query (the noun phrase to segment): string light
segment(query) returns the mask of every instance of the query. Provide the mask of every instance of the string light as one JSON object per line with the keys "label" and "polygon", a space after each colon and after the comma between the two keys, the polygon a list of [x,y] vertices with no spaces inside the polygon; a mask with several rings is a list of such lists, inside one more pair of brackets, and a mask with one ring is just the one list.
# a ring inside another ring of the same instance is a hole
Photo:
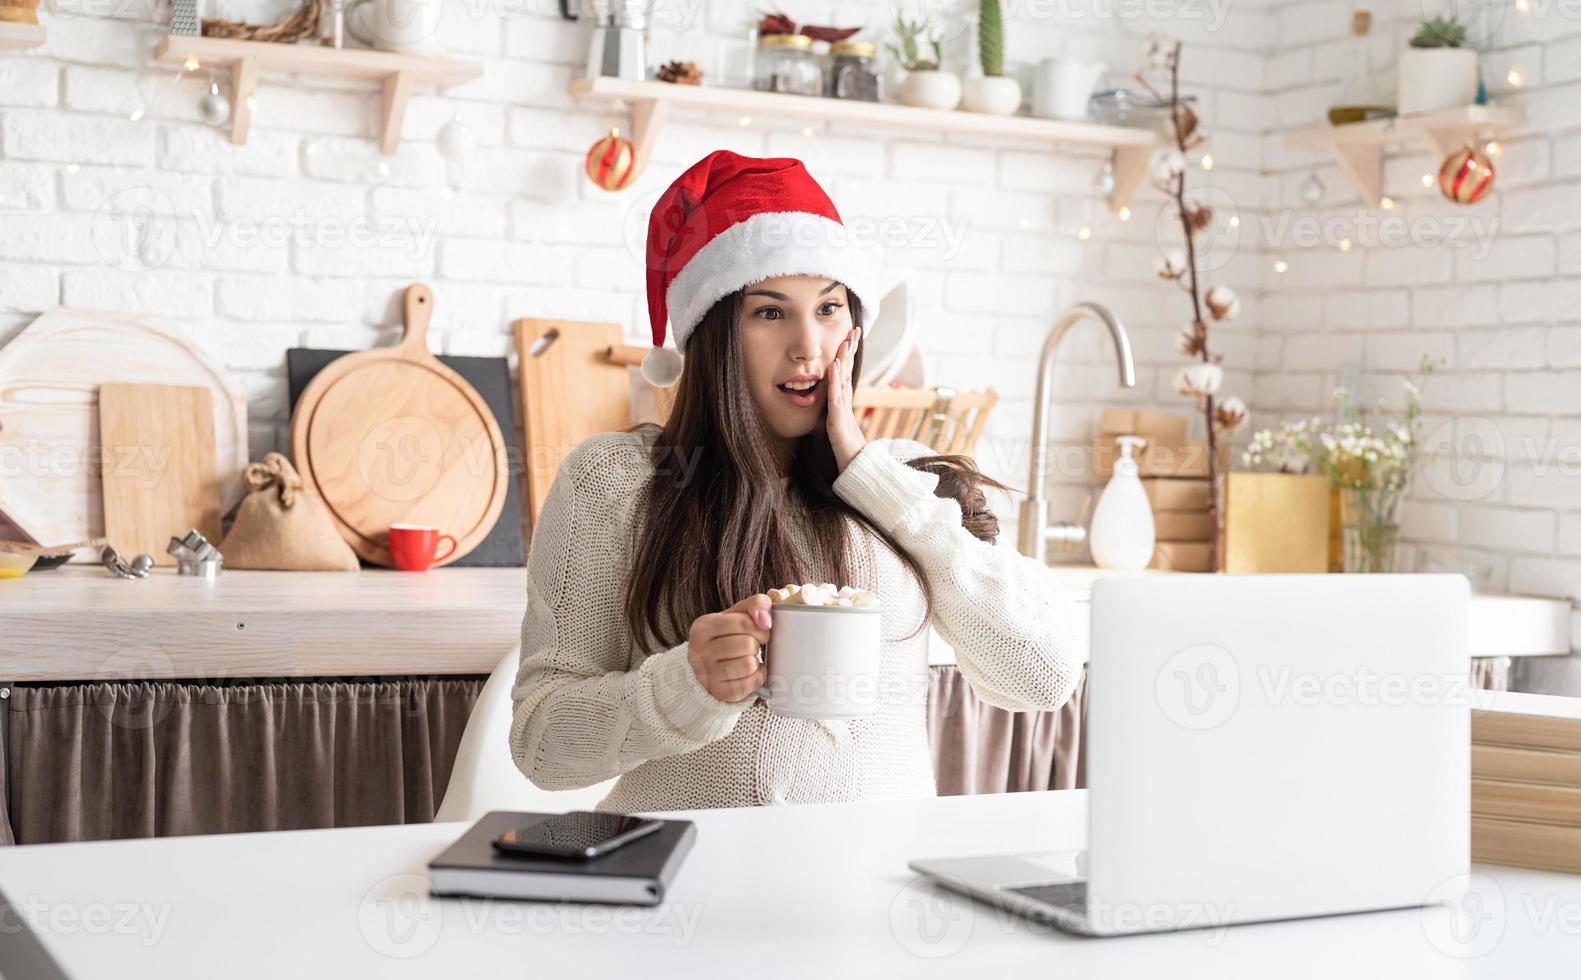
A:
{"label": "string light", "polygon": [[1231,215],[1228,221],[1231,228],[1238,228],[1240,225],[1240,219],[1238,215]]}
{"label": "string light", "polygon": [[73,162],[66,165],[65,169],[67,173],[74,174],[78,173],[81,169],[79,164]]}
{"label": "string light", "polygon": [[815,132],[813,128],[809,126],[810,127],[804,127],[801,132],[804,138],[811,139],[815,138]]}
{"label": "string light", "polygon": [[1274,261],[1273,266],[1274,272],[1282,274],[1289,270],[1289,264],[1284,258],[1279,258]]}
{"label": "string light", "polygon": [[188,55],[183,62],[183,69],[188,72],[194,72],[198,70],[200,66],[199,60],[194,56]]}
{"label": "string light", "polygon": [[390,172],[390,168],[388,162],[380,160],[377,169],[380,177],[388,176]]}
{"label": "string light", "polygon": [[748,115],[742,115],[738,122],[739,126],[743,128],[750,126],[752,121],[751,117]]}
{"label": "string light", "polygon": [[1486,153],[1491,157],[1499,156],[1502,151],[1502,145],[1496,140],[1486,143]]}
{"label": "string light", "polygon": [[1339,251],[1346,252],[1350,251],[1353,245],[1352,241],[1348,238],[1343,238],[1338,243]]}
{"label": "string light", "polygon": [[1211,171],[1214,166],[1214,161],[1211,154],[1204,154],[1201,161],[1201,166],[1204,171]]}
{"label": "string light", "polygon": [[1519,13],[1524,14],[1529,13],[1531,8],[1529,0],[1516,0],[1515,5],[1515,10]]}
{"label": "string light", "polygon": [[1077,240],[1088,240],[1091,236],[1092,232],[1090,227],[1082,226],[1076,233]]}
{"label": "string light", "polygon": [[141,106],[133,109],[130,113],[129,116],[130,121],[136,122],[142,120],[144,117],[144,110]]}
{"label": "string light", "polygon": [[1122,206],[1118,213],[1119,220],[1123,222],[1129,221],[1132,215],[1132,213],[1128,206]]}
{"label": "string light", "polygon": [[1507,72],[1506,79],[1509,85],[1513,87],[1520,87],[1524,85],[1524,76],[1518,68],[1511,67]]}
{"label": "string light", "polygon": [[1422,175],[1421,180],[1423,187],[1430,188],[1434,185],[1434,179],[1432,175],[1426,173]]}
{"label": "string light", "polygon": [[1380,206],[1385,210],[1389,210],[1394,208],[1396,202],[1391,197],[1385,196],[1380,199]]}
{"label": "string light", "polygon": [[249,111],[256,111],[258,106],[256,96],[249,94],[244,101]]}

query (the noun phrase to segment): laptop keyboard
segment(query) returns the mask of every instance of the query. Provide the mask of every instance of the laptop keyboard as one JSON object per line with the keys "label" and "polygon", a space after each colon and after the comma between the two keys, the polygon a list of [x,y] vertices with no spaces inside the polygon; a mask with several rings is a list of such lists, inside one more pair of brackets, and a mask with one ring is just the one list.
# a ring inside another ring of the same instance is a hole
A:
{"label": "laptop keyboard", "polygon": [[1054,906],[1081,912],[1085,910],[1087,901],[1087,883],[1082,881],[1008,888],[1006,890]]}

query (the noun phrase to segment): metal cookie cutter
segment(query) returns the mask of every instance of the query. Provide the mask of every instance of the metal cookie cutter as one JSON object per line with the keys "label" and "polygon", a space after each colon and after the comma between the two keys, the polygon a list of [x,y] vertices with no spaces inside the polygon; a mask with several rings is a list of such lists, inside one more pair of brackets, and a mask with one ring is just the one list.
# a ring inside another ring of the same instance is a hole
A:
{"label": "metal cookie cutter", "polygon": [[154,565],[153,559],[148,554],[138,554],[130,563],[126,562],[112,546],[106,544],[100,551],[100,561],[113,574],[121,578],[132,579],[147,578]]}
{"label": "metal cookie cutter", "polygon": [[172,536],[166,552],[177,559],[177,575],[198,577],[212,581],[222,572],[223,554],[195,528],[179,538]]}

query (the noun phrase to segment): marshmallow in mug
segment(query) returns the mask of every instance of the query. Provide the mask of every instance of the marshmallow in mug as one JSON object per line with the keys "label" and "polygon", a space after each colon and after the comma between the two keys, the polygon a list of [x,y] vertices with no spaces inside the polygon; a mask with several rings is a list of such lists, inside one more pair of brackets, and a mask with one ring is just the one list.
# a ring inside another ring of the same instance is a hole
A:
{"label": "marshmallow in mug", "polygon": [[868,607],[878,605],[877,594],[869,590],[854,588],[848,585],[837,587],[831,583],[790,584],[782,588],[771,588],[767,593],[773,602],[814,606]]}

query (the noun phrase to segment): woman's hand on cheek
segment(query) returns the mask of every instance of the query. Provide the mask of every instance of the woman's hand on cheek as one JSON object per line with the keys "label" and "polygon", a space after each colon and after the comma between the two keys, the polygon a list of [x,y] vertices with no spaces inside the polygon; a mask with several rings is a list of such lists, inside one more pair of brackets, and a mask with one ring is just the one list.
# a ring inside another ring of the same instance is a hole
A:
{"label": "woman's hand on cheek", "polygon": [[853,327],[846,341],[840,344],[835,359],[831,362],[826,379],[827,396],[826,421],[828,435],[840,472],[844,470],[867,443],[855,418],[853,404],[852,360],[859,333],[858,329]]}

